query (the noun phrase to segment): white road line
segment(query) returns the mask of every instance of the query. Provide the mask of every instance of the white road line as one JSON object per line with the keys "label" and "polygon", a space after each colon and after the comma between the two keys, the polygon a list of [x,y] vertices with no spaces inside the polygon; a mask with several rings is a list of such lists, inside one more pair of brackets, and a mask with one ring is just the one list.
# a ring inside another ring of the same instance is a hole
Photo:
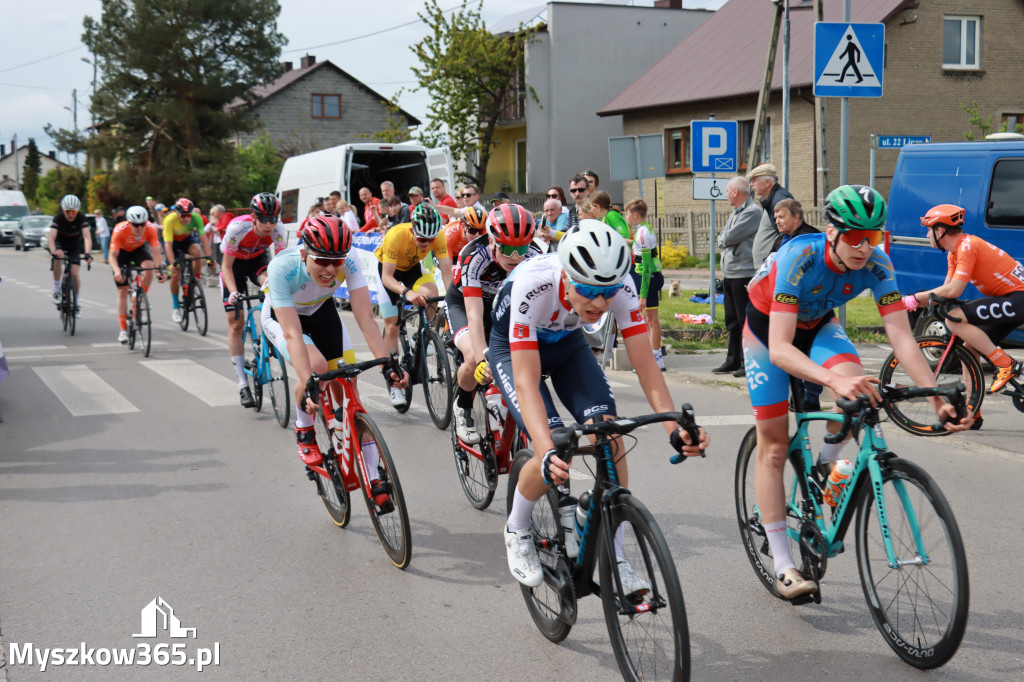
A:
{"label": "white road line", "polygon": [[[126,345],[116,341],[114,342],[98,342],[89,344],[94,348],[119,348]],[[168,341],[151,340],[151,345],[155,346],[160,345],[167,345]]]}
{"label": "white road line", "polygon": [[175,359],[171,360],[140,361],[141,365],[155,372],[212,407],[220,406],[237,405],[239,388],[236,381],[227,378],[199,364],[187,359]]}
{"label": "white road line", "polygon": [[33,369],[43,382],[64,405],[73,416],[85,416],[111,414],[121,414],[139,412],[137,408],[84,364],[78,365],[34,367]]}
{"label": "white road line", "polygon": [[697,415],[697,421],[702,427],[721,426],[747,426],[756,424],[753,414],[743,414],[741,415],[713,415],[705,416]]}
{"label": "white road line", "polygon": [[67,345],[38,345],[36,346],[25,346],[15,347],[5,346],[5,350],[8,354],[22,352],[36,352],[58,350],[67,350]]}

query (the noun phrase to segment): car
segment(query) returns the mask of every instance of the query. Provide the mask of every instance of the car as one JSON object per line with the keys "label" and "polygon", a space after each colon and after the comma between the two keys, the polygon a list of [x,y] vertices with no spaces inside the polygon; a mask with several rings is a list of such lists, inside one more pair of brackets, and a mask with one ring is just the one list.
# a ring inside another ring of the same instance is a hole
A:
{"label": "car", "polygon": [[31,246],[41,247],[45,245],[52,220],[52,216],[34,215],[20,217],[13,233],[14,249],[28,251]]}

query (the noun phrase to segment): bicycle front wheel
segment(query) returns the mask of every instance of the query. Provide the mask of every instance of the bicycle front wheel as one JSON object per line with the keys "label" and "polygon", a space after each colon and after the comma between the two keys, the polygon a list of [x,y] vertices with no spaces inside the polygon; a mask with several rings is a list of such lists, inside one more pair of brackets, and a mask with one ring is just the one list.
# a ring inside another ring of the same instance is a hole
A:
{"label": "bicycle front wheel", "polygon": [[[561,535],[561,525],[557,509],[558,499],[557,494],[552,488],[535,505],[531,518],[533,535],[543,573],[543,582],[537,587],[520,586],[528,610],[536,626],[547,639],[555,643],[563,641],[568,635],[576,620],[577,609],[575,592],[571,570],[562,549],[562,544],[558,539]],[[533,457],[532,451],[525,449],[517,452],[510,472],[507,499],[507,512],[511,513],[514,495],[522,469]]]}
{"label": "bicycle front wheel", "polygon": [[[965,396],[968,410],[973,414],[980,409],[986,390],[984,373],[979,362],[970,351],[960,343],[949,344],[948,339],[936,336],[923,336],[916,339],[918,346],[927,360],[938,385],[945,385],[963,381],[967,389]],[[886,403],[883,408],[896,426],[912,434],[922,436],[942,436],[951,433],[945,430],[933,431],[931,427],[937,421],[935,411],[926,398],[919,398],[896,403]],[[879,373],[879,380],[883,385],[910,386],[916,385],[894,354],[890,352]]]}
{"label": "bicycle front wheel", "polygon": [[405,404],[401,406],[395,406],[396,411],[400,413],[405,413],[410,409],[413,390],[413,386],[417,379],[414,356],[411,349],[408,332],[403,330],[399,335],[400,353],[403,368],[409,373],[409,380],[407,386],[403,389],[405,400]]}
{"label": "bicycle front wheel", "polygon": [[263,394],[262,385],[260,381],[260,371],[258,359],[260,357],[259,338],[255,333],[254,324],[246,323],[243,330],[243,341],[244,369],[247,381],[255,403],[254,408],[258,413],[262,409]]}
{"label": "bicycle front wheel", "polygon": [[[410,564],[412,548],[410,523],[402,489],[396,469],[386,443],[376,425],[366,413],[356,413],[355,433],[370,480],[361,482],[366,504],[379,541],[393,564],[400,569],[405,569]],[[375,469],[367,464],[362,449],[370,442],[375,442],[378,460]],[[365,495],[368,490],[379,490],[375,498]],[[363,467],[357,467],[361,478]]]}
{"label": "bicycle front wheel", "polygon": [[[881,526],[875,495],[865,485],[856,520],[856,539],[858,566],[862,585],[871,614],[884,639],[902,660],[916,668],[929,669],[943,665],[956,653],[964,635],[968,617],[969,585],[966,555],[959,529],[948,502],[936,484],[926,472],[914,464],[898,458],[893,458],[883,465],[883,493],[886,527]],[[895,561],[890,565],[884,543],[886,533],[890,537]]]}
{"label": "bicycle front wheel", "polygon": [[[676,571],[667,543],[654,518],[642,503],[630,495],[622,495],[617,498],[612,511],[613,532],[621,526],[625,531],[621,558],[605,541],[600,562],[601,596],[606,623],[614,652],[624,680],[687,680],[690,676],[690,653],[688,629],[683,598]],[[624,559],[640,580],[630,580],[635,591],[621,596],[613,569],[619,572],[623,594],[626,588]]]}
{"label": "bicycle front wheel", "polygon": [[138,323],[138,318],[137,293],[130,293],[128,303],[127,329],[128,335],[128,345],[130,350],[134,350],[137,336],[139,330]]}
{"label": "bicycle front wheel", "polygon": [[448,356],[437,332],[429,328],[423,331],[423,345],[421,361],[423,365],[423,390],[429,413],[433,422],[438,429],[445,430],[451,421],[453,394],[451,372],[448,362]]}
{"label": "bicycle front wheel", "polygon": [[280,353],[264,335],[263,341],[269,348],[268,362],[270,375],[269,392],[275,415],[279,424],[283,428],[287,428],[289,424],[290,408],[290,398],[288,377],[286,364]]}
{"label": "bicycle front wheel", "polygon": [[192,313],[194,317],[197,330],[201,336],[205,336],[208,328],[208,321],[206,301],[206,297],[201,285],[201,281],[195,280],[192,287]]}
{"label": "bicycle front wheel", "polygon": [[476,452],[472,452],[461,445],[456,433],[455,419],[450,420],[450,430],[457,473],[464,492],[471,505],[480,510],[486,509],[493,500],[497,484],[497,464],[495,454],[496,443],[488,425],[488,414],[485,394],[481,391],[475,391],[472,414],[476,431],[481,435],[481,441],[476,447]]}
{"label": "bicycle front wheel", "polygon": [[76,324],[75,307],[73,288],[69,284],[62,288],[61,311],[63,329],[74,337]]}
{"label": "bicycle front wheel", "polygon": [[315,416],[314,427],[317,443],[323,457],[323,467],[329,473],[329,477],[317,474],[315,480],[319,494],[326,510],[331,517],[336,526],[344,528],[349,523],[351,510],[350,496],[344,485],[337,462],[337,455],[334,451],[330,428],[327,423],[322,410],[318,409]]}
{"label": "bicycle front wheel", "polygon": [[137,292],[135,311],[135,320],[138,327],[138,332],[140,343],[144,353],[144,357],[149,357],[151,348],[151,335],[150,312],[148,297],[145,291],[141,289]]}

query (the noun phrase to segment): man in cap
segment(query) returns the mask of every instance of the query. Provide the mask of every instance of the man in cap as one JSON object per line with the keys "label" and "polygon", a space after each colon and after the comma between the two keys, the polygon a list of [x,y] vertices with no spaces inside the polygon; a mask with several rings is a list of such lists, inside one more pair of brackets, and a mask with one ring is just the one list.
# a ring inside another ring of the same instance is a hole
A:
{"label": "man in cap", "polygon": [[752,252],[755,267],[759,267],[764,260],[768,256],[780,234],[775,221],[775,206],[784,199],[794,199],[793,195],[786,189],[778,184],[777,169],[773,164],[764,163],[757,166],[747,174],[747,178],[750,182],[750,187],[756,195],[764,211],[762,215],[757,234],[755,235]]}

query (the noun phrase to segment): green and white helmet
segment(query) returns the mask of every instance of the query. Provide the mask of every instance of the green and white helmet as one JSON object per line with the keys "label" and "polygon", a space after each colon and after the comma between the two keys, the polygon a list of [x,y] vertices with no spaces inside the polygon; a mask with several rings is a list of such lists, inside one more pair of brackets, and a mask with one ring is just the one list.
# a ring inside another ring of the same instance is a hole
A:
{"label": "green and white helmet", "polygon": [[824,214],[829,223],[841,231],[852,230],[884,230],[887,216],[887,208],[886,201],[878,191],[866,185],[842,185],[828,194],[824,207]]}

